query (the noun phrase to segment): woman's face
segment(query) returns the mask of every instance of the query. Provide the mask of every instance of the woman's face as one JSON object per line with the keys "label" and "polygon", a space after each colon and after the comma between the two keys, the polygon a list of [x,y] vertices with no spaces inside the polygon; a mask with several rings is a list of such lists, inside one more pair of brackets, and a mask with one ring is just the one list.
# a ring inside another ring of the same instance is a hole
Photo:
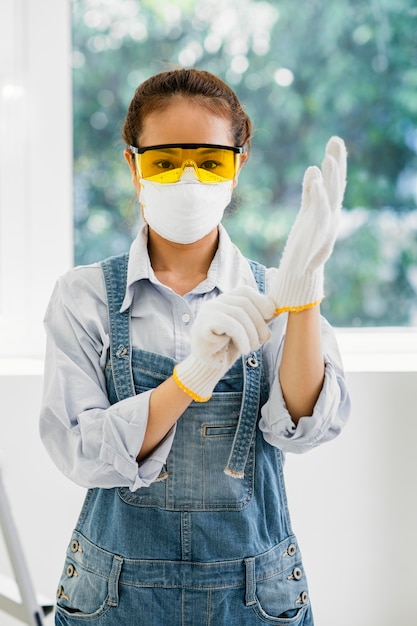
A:
{"label": "woman's face", "polygon": [[[229,120],[214,114],[206,108],[186,98],[174,98],[171,103],[163,110],[151,113],[145,118],[142,132],[138,140],[138,145],[145,147],[156,145],[184,143],[205,144],[213,144],[229,146],[235,146],[231,130],[231,124]],[[129,164],[136,189],[140,194],[140,185],[137,179],[133,160],[129,152],[125,150],[125,156]],[[247,157],[243,153],[241,160],[242,166]],[[234,183],[237,184],[237,176]]]}

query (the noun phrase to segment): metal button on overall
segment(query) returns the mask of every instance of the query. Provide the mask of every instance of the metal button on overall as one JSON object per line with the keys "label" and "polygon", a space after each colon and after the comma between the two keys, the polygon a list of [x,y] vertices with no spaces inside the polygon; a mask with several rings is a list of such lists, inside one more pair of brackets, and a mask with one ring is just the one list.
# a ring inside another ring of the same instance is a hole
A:
{"label": "metal button on overall", "polygon": [[308,593],[305,591],[301,593],[299,597],[296,601],[296,603],[306,604],[308,602],[309,596],[308,598]]}
{"label": "metal button on overall", "polygon": [[289,545],[287,549],[287,554],[290,556],[294,556],[296,553],[296,545],[292,543],[292,544]]}
{"label": "metal button on overall", "polygon": [[288,578],[290,580],[301,580],[302,576],[302,572],[301,568],[297,567],[296,567]]}
{"label": "metal button on overall", "polygon": [[256,355],[252,354],[247,358],[246,363],[250,368],[255,368],[259,366],[258,360],[256,357]]}
{"label": "metal button on overall", "polygon": [[56,595],[57,599],[62,599],[69,600],[69,596],[65,594],[64,587],[61,585],[60,585],[57,590]]}
{"label": "metal button on overall", "polygon": [[69,564],[66,569],[66,573],[68,577],[78,576],[78,574],[74,566],[75,565]]}
{"label": "metal button on overall", "polygon": [[70,547],[72,552],[82,552],[82,548],[77,540],[76,541],[75,539],[71,541]]}

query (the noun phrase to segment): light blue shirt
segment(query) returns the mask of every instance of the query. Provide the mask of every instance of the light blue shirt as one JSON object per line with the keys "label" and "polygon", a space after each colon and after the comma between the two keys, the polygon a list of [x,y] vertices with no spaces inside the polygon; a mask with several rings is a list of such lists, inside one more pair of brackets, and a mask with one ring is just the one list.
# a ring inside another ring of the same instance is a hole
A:
{"label": "light blue shirt", "polygon": [[[133,491],[154,481],[166,460],[175,435],[175,426],[146,460],[139,464],[135,462],[146,431],[151,390],[111,405],[108,398],[104,373],[109,345],[106,293],[102,272],[99,263],[72,269],[58,280],[46,312],[45,325],[47,336],[43,398],[40,420],[40,433],[48,452],[59,469],[74,482],[88,488],[126,486]],[[219,245],[206,279],[185,296],[180,296],[157,279],[151,267],[147,249],[147,229],[145,225],[133,242],[130,251],[127,286],[122,310],[131,309],[132,347],[162,354],[180,361],[190,353],[190,328],[202,302],[241,285],[256,286],[252,272],[246,260],[230,240],[224,228],[220,226]],[[272,337],[264,347],[264,361],[270,385],[270,396],[263,408],[259,425],[267,442],[286,452],[304,452],[335,437],[340,432],[348,417],[350,407],[340,356],[333,331],[322,317],[322,342],[325,358],[325,377],[323,387],[312,415],[301,418],[296,427],[286,408],[279,381],[278,372],[287,317],[283,313],[271,323]],[[272,277],[277,270],[270,267],[267,271],[267,290]]]}

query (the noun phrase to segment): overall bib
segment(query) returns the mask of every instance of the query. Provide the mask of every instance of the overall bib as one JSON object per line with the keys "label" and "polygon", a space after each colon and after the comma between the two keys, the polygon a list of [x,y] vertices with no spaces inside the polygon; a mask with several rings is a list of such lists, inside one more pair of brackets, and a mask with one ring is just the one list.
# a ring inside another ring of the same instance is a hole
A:
{"label": "overall bib", "polygon": [[[238,360],[217,385],[211,399],[205,403],[192,403],[178,421],[171,451],[157,480],[148,487],[132,492],[126,487],[89,490],[67,551],[67,557],[57,593],[56,624],[60,626],[90,625],[107,626],[230,626],[276,625],[313,626],[306,579],[296,539],[292,532],[284,486],[281,451],[266,443],[257,425],[261,406],[269,395],[260,350]],[[111,343],[106,370],[109,399],[113,403],[155,387],[171,375],[176,361],[162,355],[132,348],[130,344],[130,313],[120,311],[126,288],[128,255],[105,260],[102,264],[108,296],[110,339]],[[264,291],[264,266],[250,262],[260,291]]]}

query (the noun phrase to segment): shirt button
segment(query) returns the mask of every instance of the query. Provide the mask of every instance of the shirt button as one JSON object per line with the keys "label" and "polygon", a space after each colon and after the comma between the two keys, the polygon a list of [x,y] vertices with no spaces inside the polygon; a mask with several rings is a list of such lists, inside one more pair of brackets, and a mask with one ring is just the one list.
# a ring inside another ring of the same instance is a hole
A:
{"label": "shirt button", "polygon": [[188,313],[184,313],[181,318],[184,323],[187,324],[189,323],[190,319],[190,315]]}

